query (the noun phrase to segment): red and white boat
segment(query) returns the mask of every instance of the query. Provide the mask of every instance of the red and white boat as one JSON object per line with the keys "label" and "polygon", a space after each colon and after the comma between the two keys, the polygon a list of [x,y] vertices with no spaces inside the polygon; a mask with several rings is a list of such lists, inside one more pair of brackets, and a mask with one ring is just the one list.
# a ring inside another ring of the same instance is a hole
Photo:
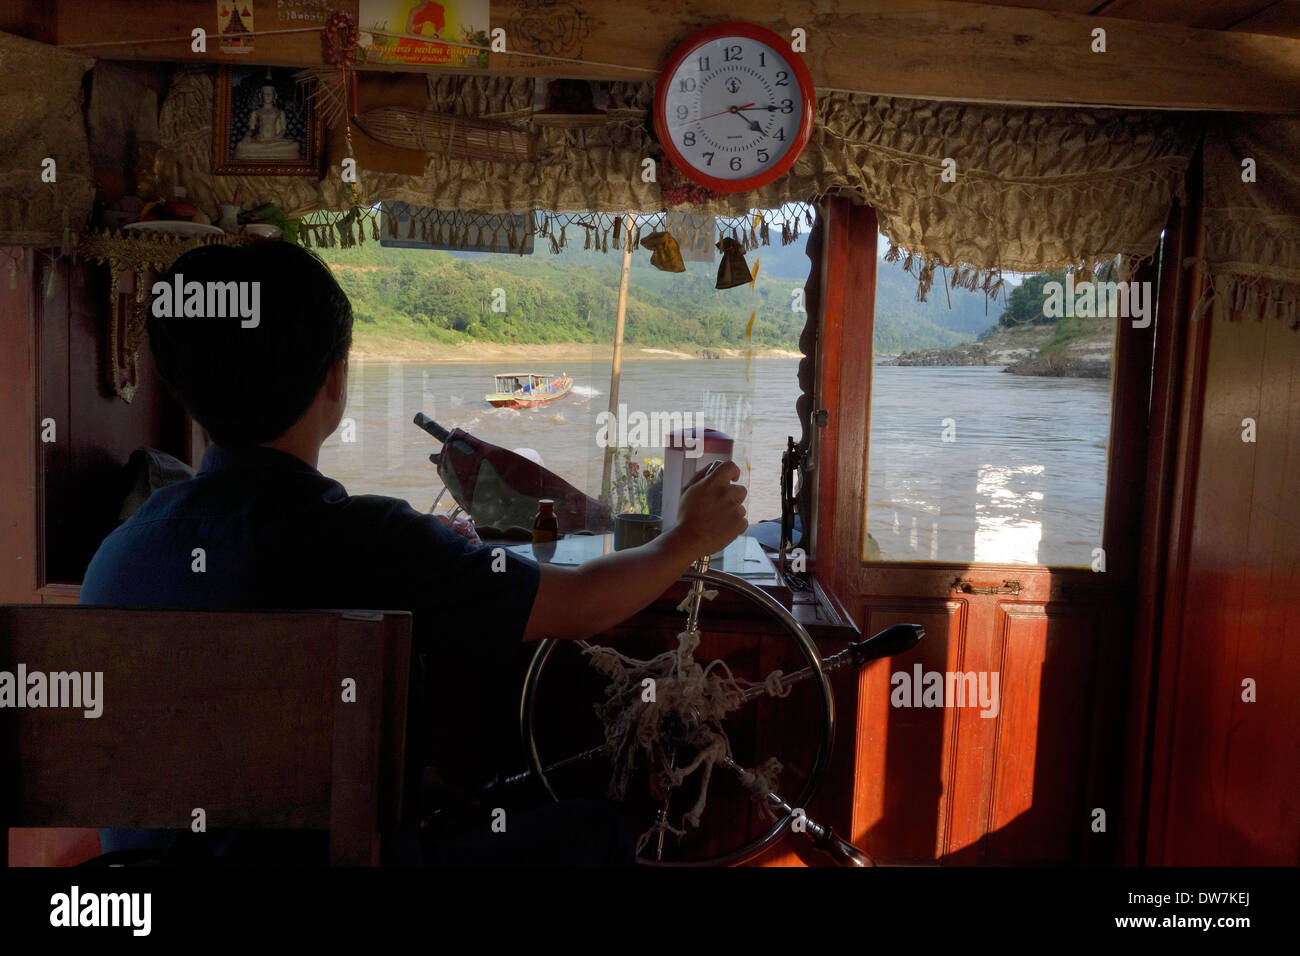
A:
{"label": "red and white boat", "polygon": [[501,373],[494,376],[496,391],[485,395],[485,400],[495,407],[526,408],[548,404],[568,395],[573,385],[573,380],[564,372],[558,376],[534,373]]}

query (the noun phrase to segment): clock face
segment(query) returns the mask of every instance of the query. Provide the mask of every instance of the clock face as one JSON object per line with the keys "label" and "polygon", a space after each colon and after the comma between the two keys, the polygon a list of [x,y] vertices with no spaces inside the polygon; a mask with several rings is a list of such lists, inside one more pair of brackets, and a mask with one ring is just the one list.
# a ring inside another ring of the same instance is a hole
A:
{"label": "clock face", "polygon": [[771,31],[740,22],[713,26],[691,37],[675,51],[657,82],[654,122],[660,142],[672,163],[693,180],[719,192],[747,191],[772,181],[791,168],[811,134],[814,111],[813,88],[809,72],[784,39]]}

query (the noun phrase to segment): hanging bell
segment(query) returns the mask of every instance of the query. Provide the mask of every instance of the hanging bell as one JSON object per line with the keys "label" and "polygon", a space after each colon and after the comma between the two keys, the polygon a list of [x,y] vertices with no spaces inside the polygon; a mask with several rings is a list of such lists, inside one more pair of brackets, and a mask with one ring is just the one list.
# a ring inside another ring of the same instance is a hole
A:
{"label": "hanging bell", "polygon": [[715,288],[722,290],[750,283],[753,279],[744,257],[743,247],[735,238],[725,237],[716,243],[716,247],[722,255]]}
{"label": "hanging bell", "polygon": [[669,232],[655,232],[641,238],[641,245],[653,250],[651,260],[651,265],[663,271],[677,273],[686,271],[678,243]]}

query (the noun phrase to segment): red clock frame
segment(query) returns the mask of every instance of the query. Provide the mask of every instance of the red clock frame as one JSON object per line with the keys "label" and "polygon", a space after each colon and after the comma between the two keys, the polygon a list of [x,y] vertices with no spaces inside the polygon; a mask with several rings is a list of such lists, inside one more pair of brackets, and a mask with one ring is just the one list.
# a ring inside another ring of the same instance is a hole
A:
{"label": "red clock frame", "polygon": [[[810,138],[815,117],[815,97],[811,75],[803,61],[784,37],[768,29],[744,22],[727,22],[708,27],[693,34],[677,47],[661,72],[656,86],[653,117],[655,131],[666,156],[676,169],[693,181],[717,192],[732,193],[749,191],[768,184],[788,171],[798,159]],[[666,101],[669,85],[668,81],[683,62],[704,43],[727,37],[743,37],[766,44],[782,55],[793,70],[800,87],[802,114],[799,128],[783,157],[771,167],[758,175],[741,179],[720,179],[701,172],[683,157],[674,144],[667,128]]]}

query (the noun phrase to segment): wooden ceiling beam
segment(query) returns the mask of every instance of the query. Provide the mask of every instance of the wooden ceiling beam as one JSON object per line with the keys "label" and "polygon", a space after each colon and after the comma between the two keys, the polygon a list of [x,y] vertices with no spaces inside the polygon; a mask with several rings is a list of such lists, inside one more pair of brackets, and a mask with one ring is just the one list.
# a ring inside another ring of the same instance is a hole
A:
{"label": "wooden ceiling beam", "polygon": [[[1300,113],[1300,41],[1237,31],[1206,30],[1107,17],[940,0],[751,0],[743,16],[786,35],[796,27],[807,31],[806,62],[818,87],[931,99],[1003,103]],[[547,7],[542,21],[532,0],[493,0],[491,26],[506,29],[507,48],[520,54],[492,53],[488,72],[500,75],[532,74],[600,79],[651,79],[677,42],[699,27],[736,17],[727,0],[695,0],[667,6],[617,0],[569,0]],[[215,5],[209,0],[171,0],[150,4],[129,0],[58,0],[57,35],[60,46],[187,36],[196,25],[215,31]],[[191,53],[187,41],[79,47],[89,54],[106,58],[322,66],[320,37],[312,32],[258,37],[251,57],[224,55],[212,39],[205,54]],[[276,4],[260,0],[255,10],[257,31],[301,27],[304,21],[281,21]],[[1107,53],[1092,53],[1092,30],[1105,28]],[[543,37],[553,55],[579,62],[522,55],[540,52],[538,37]],[[335,7],[356,15],[356,0],[336,0]]]}

